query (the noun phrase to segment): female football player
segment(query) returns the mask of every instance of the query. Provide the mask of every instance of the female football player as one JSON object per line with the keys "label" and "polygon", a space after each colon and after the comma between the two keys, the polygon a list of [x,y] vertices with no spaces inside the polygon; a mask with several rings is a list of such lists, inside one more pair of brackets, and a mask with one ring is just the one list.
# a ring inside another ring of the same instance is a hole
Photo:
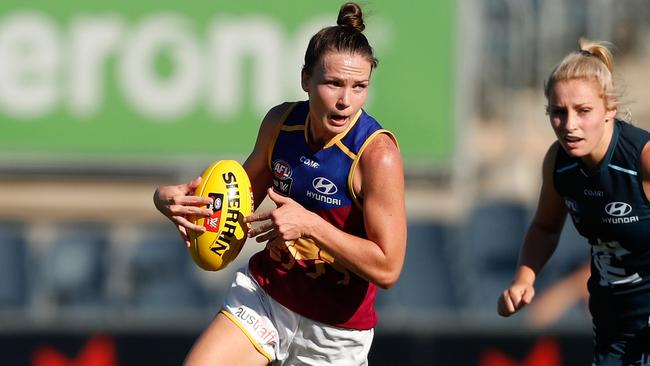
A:
{"label": "female football player", "polygon": [[[307,101],[281,104],[271,109],[262,122],[254,149],[243,165],[252,182],[256,205],[267,195],[278,207],[268,212],[257,212],[245,219],[248,223],[258,222],[249,232],[249,236],[266,243],[266,248],[252,256],[247,267],[238,272],[222,309],[197,341],[186,359],[186,365],[240,364],[245,365],[287,364],[316,365],[365,365],[373,336],[373,329],[377,321],[374,304],[377,287],[388,288],[395,283],[400,273],[405,255],[406,231],[404,196],[403,165],[395,138],[362,109],[367,96],[372,71],[378,65],[373,50],[362,32],[365,28],[360,7],[354,3],[345,3],[340,9],[336,26],[324,28],[313,36],[307,48],[301,75],[302,87],[309,97]],[[158,209],[175,223],[186,239],[188,230],[204,230],[185,219],[188,214],[210,216],[210,211],[204,208],[211,200],[191,195],[200,179],[183,185],[159,187],[153,198]]]}
{"label": "female football player", "polygon": [[543,181],[537,210],[522,246],[518,266],[511,285],[501,295],[498,302],[498,313],[508,317],[533,300],[535,278],[554,251],[567,213],[582,236],[586,237],[591,245],[591,275],[588,281],[590,311],[593,319],[595,347],[593,365],[632,365],[647,364],[650,359],[650,203],[650,134],[616,117],[620,104],[612,76],[613,64],[612,54],[605,43],[581,39],[579,51],[569,54],[552,72],[545,87],[545,93],[548,103],[547,110],[557,141],[550,146],[543,163]]}

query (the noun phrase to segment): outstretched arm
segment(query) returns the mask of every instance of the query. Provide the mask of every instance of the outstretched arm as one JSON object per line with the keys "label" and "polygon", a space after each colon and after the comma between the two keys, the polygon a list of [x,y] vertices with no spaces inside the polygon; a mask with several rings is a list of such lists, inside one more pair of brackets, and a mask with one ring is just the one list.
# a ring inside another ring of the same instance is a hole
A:
{"label": "outstretched arm", "polygon": [[544,265],[552,255],[557,245],[567,212],[562,199],[554,188],[553,179],[553,172],[555,157],[559,145],[555,143],[549,149],[545,157],[543,167],[543,181],[536,213],[525,238],[520,253],[518,265],[511,286],[502,293],[498,301],[498,313],[503,316],[510,316],[531,302],[535,294],[534,285],[537,275]]}
{"label": "outstretched arm", "polygon": [[557,321],[576,303],[588,299],[589,295],[587,287],[587,282],[591,273],[590,262],[588,261],[581,265],[575,270],[565,277],[555,283],[543,292],[529,308],[527,316],[527,320],[530,325],[536,327],[545,327]]}

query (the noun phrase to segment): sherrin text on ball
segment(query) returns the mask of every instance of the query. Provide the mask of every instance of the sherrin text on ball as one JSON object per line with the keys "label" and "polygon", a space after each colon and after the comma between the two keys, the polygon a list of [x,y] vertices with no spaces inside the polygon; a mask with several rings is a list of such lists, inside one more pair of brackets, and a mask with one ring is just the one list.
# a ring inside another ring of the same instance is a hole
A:
{"label": "sherrin text on ball", "polygon": [[191,217],[190,220],[194,223],[205,228],[205,232],[190,231],[190,244],[189,251],[196,264],[204,270],[217,271],[224,268],[235,259],[240,252],[247,238],[248,225],[242,220],[253,212],[254,204],[251,183],[245,170],[239,163],[233,160],[221,160],[212,164],[203,172],[201,184],[197,187],[194,194],[203,197],[210,197],[214,202],[206,207],[212,210],[211,217]]}

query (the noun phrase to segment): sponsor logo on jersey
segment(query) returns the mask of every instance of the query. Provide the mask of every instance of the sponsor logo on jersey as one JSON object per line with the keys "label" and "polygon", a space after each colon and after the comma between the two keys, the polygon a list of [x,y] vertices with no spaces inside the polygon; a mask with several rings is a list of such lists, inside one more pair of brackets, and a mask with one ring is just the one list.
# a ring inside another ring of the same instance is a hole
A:
{"label": "sponsor logo on jersey", "polygon": [[319,168],[320,164],[319,163],[304,156],[301,156],[299,160],[301,163],[305,165],[315,169]]}
{"label": "sponsor logo on jersey", "polygon": [[340,206],[341,204],[341,200],[339,199],[324,195],[308,190],[306,195],[310,198],[314,199],[318,201],[334,205],[336,205]]}
{"label": "sponsor logo on jersey", "polygon": [[585,196],[592,197],[602,197],[604,196],[604,192],[599,190],[596,190],[584,189],[583,193]]}
{"label": "sponsor logo on jersey", "polygon": [[616,224],[638,222],[639,220],[638,216],[634,216],[628,217],[628,216],[632,211],[632,207],[630,204],[623,202],[609,202],[605,207],[605,211],[610,217],[606,217],[602,218],[603,222],[609,224]]}
{"label": "sponsor logo on jersey", "polygon": [[322,177],[318,177],[312,180],[312,185],[316,192],[309,190],[308,189],[306,193],[307,197],[314,199],[318,201],[333,205],[341,206],[341,200],[337,198],[331,196],[338,192],[338,188],[333,182],[326,178]]}
{"label": "sponsor logo on jersey", "polygon": [[332,182],[328,179],[323,177],[317,177],[312,181],[312,185],[316,191],[322,194],[330,195],[335,194],[338,190],[337,186]]}
{"label": "sponsor logo on jersey", "polygon": [[611,202],[606,205],[605,210],[608,215],[617,217],[626,216],[632,211],[632,207],[628,204],[623,202]]}
{"label": "sponsor logo on jersey", "polygon": [[212,216],[204,218],[204,226],[207,231],[214,232],[218,232],[219,225],[221,217],[222,208],[223,202],[223,194],[219,193],[209,193],[208,196],[213,199],[213,203],[207,205],[207,208],[212,210]]}

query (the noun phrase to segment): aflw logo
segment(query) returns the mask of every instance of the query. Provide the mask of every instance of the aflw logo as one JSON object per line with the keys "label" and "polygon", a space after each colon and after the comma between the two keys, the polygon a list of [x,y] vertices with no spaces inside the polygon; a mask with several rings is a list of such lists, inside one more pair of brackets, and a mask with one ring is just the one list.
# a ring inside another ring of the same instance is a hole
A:
{"label": "aflw logo", "polygon": [[609,202],[605,207],[605,211],[608,215],[614,217],[606,217],[602,218],[604,223],[613,224],[627,223],[638,222],[638,216],[624,217],[632,212],[632,206],[627,203],[623,202]]}
{"label": "aflw logo", "polygon": [[219,224],[219,218],[217,217],[213,218],[207,218],[206,221],[207,225],[212,228],[215,229],[217,229]]}
{"label": "aflw logo", "polygon": [[218,232],[221,214],[222,212],[223,199],[224,197],[222,193],[212,193],[212,192],[207,195],[213,199],[213,203],[206,206],[206,208],[212,210],[212,215],[205,218],[203,226],[210,232]]}

